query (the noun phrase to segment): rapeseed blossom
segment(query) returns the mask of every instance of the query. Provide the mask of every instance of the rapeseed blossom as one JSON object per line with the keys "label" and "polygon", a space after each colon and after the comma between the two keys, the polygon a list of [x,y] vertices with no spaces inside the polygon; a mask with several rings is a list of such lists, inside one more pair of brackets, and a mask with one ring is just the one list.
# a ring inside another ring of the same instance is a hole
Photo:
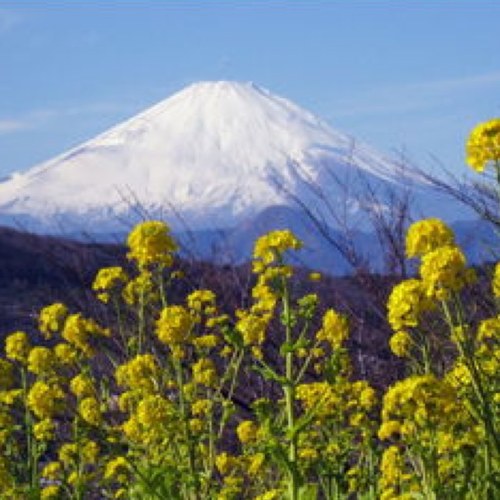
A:
{"label": "rapeseed blossom", "polygon": [[64,324],[64,322],[68,314],[68,309],[63,303],[55,303],[41,309],[38,319],[39,329],[46,339],[51,338],[54,333],[60,332]]}
{"label": "rapeseed blossom", "polygon": [[481,123],[472,130],[466,145],[466,150],[467,162],[472,168],[478,172],[482,172],[490,163],[496,164],[497,168],[500,161],[500,118],[497,118]]}
{"label": "rapeseed blossom", "polygon": [[494,297],[499,298],[500,298],[500,262],[497,262],[494,271],[492,283],[492,289]]}
{"label": "rapeseed blossom", "polygon": [[284,253],[288,250],[292,249],[296,250],[302,248],[302,242],[289,230],[276,230],[268,233],[258,239],[255,243],[253,257],[253,272],[260,273],[273,264],[282,264],[282,258]]}
{"label": "rapeseed blossom", "polygon": [[129,246],[128,258],[134,260],[140,268],[154,264],[167,267],[171,266],[173,261],[172,255],[177,249],[177,245],[170,234],[170,229],[166,223],[159,221],[147,221],[137,225],[130,233],[127,240],[128,248]]}
{"label": "rapeseed blossom", "polygon": [[120,386],[132,389],[143,390],[149,393],[153,392],[157,386],[160,375],[160,370],[155,357],[151,354],[136,355],[137,356],[131,360],[117,367],[115,374],[116,381]]}
{"label": "rapeseed blossom", "polygon": [[420,257],[442,246],[454,245],[454,235],[450,228],[442,221],[436,218],[430,218],[418,221],[412,224],[408,229],[406,237],[406,254],[408,258],[416,257]]}
{"label": "rapeseed blossom", "polygon": [[438,300],[447,299],[451,292],[458,292],[466,285],[475,282],[475,274],[473,270],[466,267],[466,258],[462,251],[456,246],[442,246],[428,253],[423,256],[420,268],[420,274],[426,294],[430,298],[436,297]]}
{"label": "rapeseed blossom", "polygon": [[188,338],[190,334],[194,323],[193,318],[187,309],[180,305],[166,306],[161,312],[160,317],[156,323],[156,333],[160,341],[165,344],[171,346],[184,343]]}
{"label": "rapeseed blossom", "polygon": [[110,335],[109,330],[101,327],[91,318],[87,319],[81,313],[77,313],[68,316],[63,327],[62,336],[65,340],[71,344],[88,357],[92,357],[95,353],[92,343],[92,337],[106,337]]}
{"label": "rapeseed blossom", "polygon": [[62,405],[65,398],[65,394],[61,387],[54,383],[50,384],[40,380],[38,380],[33,384],[28,393],[27,400],[27,405],[39,419],[51,418],[61,411],[63,407]]}
{"label": "rapeseed blossom", "polygon": [[241,443],[245,445],[253,442],[257,440],[259,428],[253,421],[249,420],[245,420],[239,424],[236,430],[237,435]]}
{"label": "rapeseed blossom", "polygon": [[11,334],[6,338],[5,345],[5,351],[6,357],[12,360],[20,362],[24,364],[28,361],[27,360],[31,347],[27,334],[24,332],[18,331]]}
{"label": "rapeseed blossom", "polygon": [[394,331],[398,331],[410,327],[417,327],[423,314],[431,309],[432,304],[426,296],[423,282],[416,279],[408,279],[394,286],[389,297],[387,305],[388,313],[388,321]]}
{"label": "rapeseed blossom", "polygon": [[210,387],[215,387],[217,380],[217,374],[216,370],[215,365],[211,359],[207,358],[200,358],[197,362],[193,364],[192,368],[193,382]]}
{"label": "rapeseed blossom", "polygon": [[53,374],[57,368],[56,357],[53,351],[49,348],[41,346],[36,346],[30,350],[27,362],[28,370],[35,374],[40,376],[45,375]]}
{"label": "rapeseed blossom", "polygon": [[318,341],[326,341],[334,349],[339,349],[348,337],[349,335],[349,326],[347,318],[343,315],[338,313],[332,309],[328,309],[324,314],[322,322],[322,328],[317,332],[316,337]]}
{"label": "rapeseed blossom", "polygon": [[398,357],[409,357],[411,347],[413,342],[410,334],[407,331],[401,330],[391,336],[389,343],[391,351]]}
{"label": "rapeseed blossom", "polygon": [[92,289],[98,293],[97,298],[106,304],[109,300],[110,294],[119,291],[128,282],[129,278],[127,274],[122,267],[118,266],[100,268],[97,274],[92,285]]}
{"label": "rapeseed blossom", "polygon": [[6,390],[11,388],[14,382],[14,374],[13,365],[8,361],[0,357],[0,390]]}

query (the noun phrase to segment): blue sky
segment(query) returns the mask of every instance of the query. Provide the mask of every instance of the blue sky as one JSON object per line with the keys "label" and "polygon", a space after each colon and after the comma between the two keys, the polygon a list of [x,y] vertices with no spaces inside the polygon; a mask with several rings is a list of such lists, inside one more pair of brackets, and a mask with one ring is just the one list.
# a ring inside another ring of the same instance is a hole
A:
{"label": "blue sky", "polygon": [[470,128],[480,121],[500,115],[500,2],[475,0],[407,1],[132,1],[77,0],[65,1],[0,1],[0,176],[26,168],[65,151],[195,81],[224,79],[252,81],[296,102],[328,121],[335,128],[352,135],[389,154],[400,151],[426,168],[439,169],[435,157],[450,170],[463,171],[463,144]]}

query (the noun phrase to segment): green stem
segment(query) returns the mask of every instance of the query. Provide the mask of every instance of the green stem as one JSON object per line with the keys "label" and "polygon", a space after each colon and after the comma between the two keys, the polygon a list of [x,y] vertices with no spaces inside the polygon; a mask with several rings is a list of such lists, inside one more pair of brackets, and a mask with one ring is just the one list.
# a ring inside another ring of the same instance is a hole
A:
{"label": "green stem", "polygon": [[199,486],[195,466],[195,451],[193,445],[193,440],[189,426],[189,422],[184,394],[184,383],[181,364],[180,360],[175,360],[175,365],[179,397],[179,408],[181,415],[181,419],[183,423],[187,449],[188,451],[188,465],[192,481],[193,482],[192,487],[194,491],[194,498],[198,500],[200,499],[199,494]]}
{"label": "green stem", "polygon": [[[293,369],[293,352],[287,350],[285,357],[285,372],[286,384],[283,388],[285,396],[286,412],[290,443],[289,444],[288,456],[289,468],[289,496],[290,500],[298,500],[299,478],[297,467],[297,434],[295,431],[295,414],[294,410],[295,392],[295,387]],[[286,344],[291,345],[293,340],[292,337],[290,299],[288,287],[286,282],[283,278],[283,297],[282,301],[283,307],[283,314],[285,330],[285,340]]]}

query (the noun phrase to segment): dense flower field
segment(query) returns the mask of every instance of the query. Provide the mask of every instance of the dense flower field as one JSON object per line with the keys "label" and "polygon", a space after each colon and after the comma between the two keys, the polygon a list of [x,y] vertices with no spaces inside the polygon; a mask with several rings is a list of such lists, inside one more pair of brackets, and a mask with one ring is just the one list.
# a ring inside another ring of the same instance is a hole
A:
{"label": "dense flower field", "polygon": [[[481,297],[490,304],[491,316],[478,318],[474,304],[462,294],[477,279],[450,230],[440,219],[426,219],[409,226],[406,242],[407,257],[420,260],[418,275],[394,286],[387,303],[387,319],[394,332],[389,342],[393,353],[407,361],[407,377],[390,386],[381,396],[364,380],[353,380],[346,340],[349,336],[349,319],[331,308],[325,311],[315,329],[320,308],[318,295],[294,296],[291,281],[294,271],[287,263],[287,253],[300,251],[301,243],[289,230],[274,231],[257,239],[253,257],[254,284],[250,306],[223,315],[212,290],[192,290],[181,304],[169,302],[169,282],[183,278],[171,268],[177,247],[165,222],[149,221],[136,225],[127,240],[133,273],[120,267],[101,268],[92,286],[99,300],[109,308],[109,325],[70,311],[61,303],[50,304],[39,313],[39,330],[47,342],[35,346],[21,330],[7,336],[0,364],[0,498],[67,499],[102,498],[159,499],[378,499],[492,499],[500,496],[499,418],[500,262],[491,268],[491,297]],[[477,126],[467,143],[468,161],[481,174],[490,171],[500,180],[500,123],[499,119]],[[244,410],[234,402],[246,374],[259,378],[263,393]],[[279,347],[277,364],[268,362],[265,346],[270,334]],[[431,342],[437,332],[443,343]]]}

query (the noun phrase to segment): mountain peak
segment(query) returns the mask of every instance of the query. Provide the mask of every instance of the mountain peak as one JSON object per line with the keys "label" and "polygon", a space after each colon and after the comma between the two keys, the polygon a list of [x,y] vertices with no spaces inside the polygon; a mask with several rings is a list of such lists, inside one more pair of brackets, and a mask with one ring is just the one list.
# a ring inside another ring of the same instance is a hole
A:
{"label": "mountain peak", "polygon": [[311,183],[324,186],[333,173],[342,176],[356,168],[379,182],[395,182],[396,172],[393,164],[372,149],[333,129],[320,119],[292,102],[250,82],[218,81],[205,81],[192,84],[157,104],[70,151],[19,174],[0,184],[0,211],[4,213],[4,218],[25,216],[35,220],[38,228],[63,221],[93,226],[111,224],[127,217],[139,206],[150,214],[175,214],[191,228],[207,228],[232,226],[270,206],[290,204],[290,196],[317,203],[312,197]]}

